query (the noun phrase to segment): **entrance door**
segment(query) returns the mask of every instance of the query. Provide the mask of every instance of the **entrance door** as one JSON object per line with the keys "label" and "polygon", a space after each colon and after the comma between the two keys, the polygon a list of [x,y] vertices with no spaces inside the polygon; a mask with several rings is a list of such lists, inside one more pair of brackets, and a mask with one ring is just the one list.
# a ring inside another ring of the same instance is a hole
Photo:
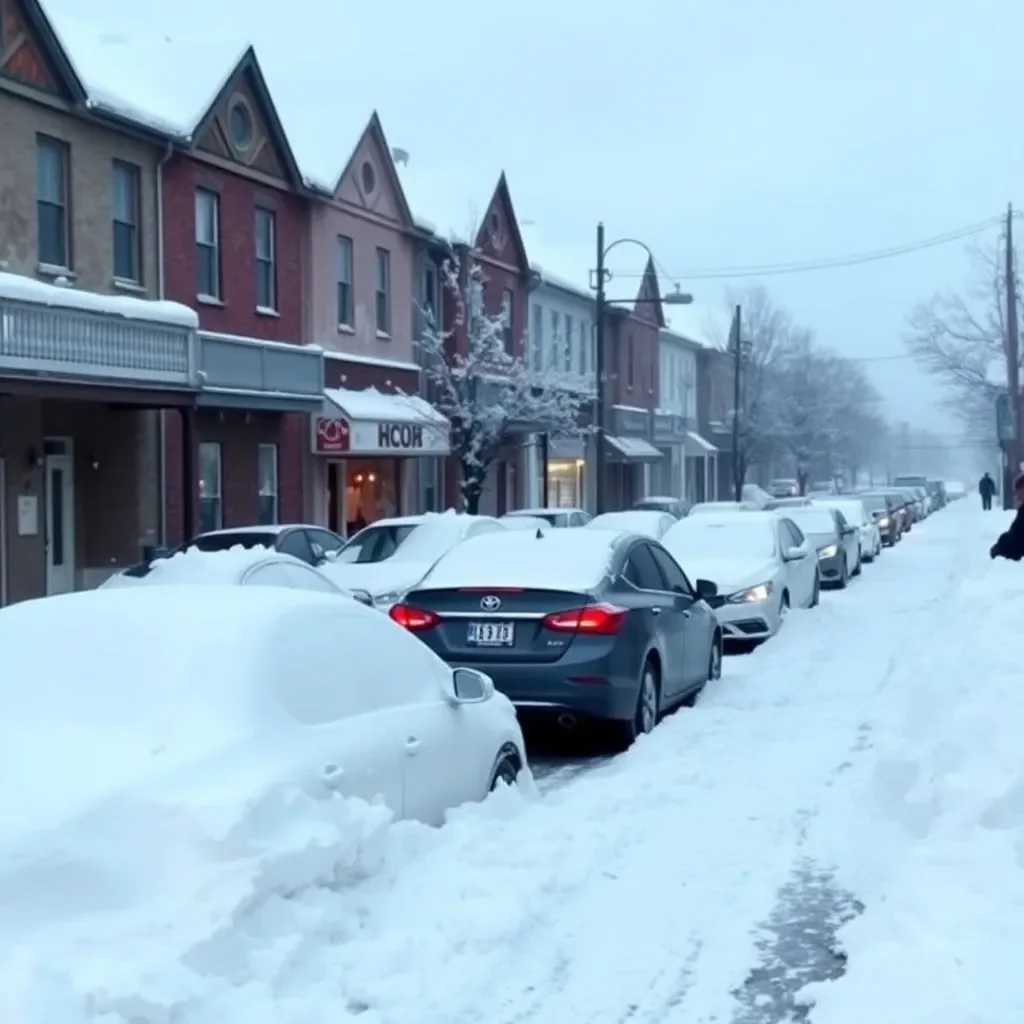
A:
{"label": "entrance door", "polygon": [[72,592],[75,588],[74,526],[74,489],[72,448],[70,439],[46,439],[45,444],[46,565],[46,591],[48,595]]}

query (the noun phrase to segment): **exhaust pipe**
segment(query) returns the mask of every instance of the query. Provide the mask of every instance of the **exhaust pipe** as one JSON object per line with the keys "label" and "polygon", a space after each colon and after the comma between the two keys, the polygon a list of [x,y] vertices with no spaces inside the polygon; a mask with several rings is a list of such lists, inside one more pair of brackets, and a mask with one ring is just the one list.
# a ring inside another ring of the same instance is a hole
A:
{"label": "exhaust pipe", "polygon": [[557,721],[558,725],[567,731],[574,729],[577,724],[577,719],[574,715],[567,713],[563,713],[558,716]]}

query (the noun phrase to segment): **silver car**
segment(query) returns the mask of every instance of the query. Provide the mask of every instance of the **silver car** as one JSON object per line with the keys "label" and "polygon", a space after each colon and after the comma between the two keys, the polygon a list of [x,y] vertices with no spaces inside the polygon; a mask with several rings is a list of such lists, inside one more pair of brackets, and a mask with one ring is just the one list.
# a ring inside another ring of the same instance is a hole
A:
{"label": "silver car", "polygon": [[858,531],[837,509],[818,506],[807,508],[790,508],[786,510],[787,517],[794,521],[805,535],[810,546],[817,551],[819,577],[823,586],[844,590],[850,577],[861,574],[860,540]]}

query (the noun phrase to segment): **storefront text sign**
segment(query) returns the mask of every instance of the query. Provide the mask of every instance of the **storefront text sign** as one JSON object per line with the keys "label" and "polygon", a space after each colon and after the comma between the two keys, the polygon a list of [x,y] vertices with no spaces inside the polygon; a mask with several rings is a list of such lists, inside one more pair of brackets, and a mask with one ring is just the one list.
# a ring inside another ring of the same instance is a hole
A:
{"label": "storefront text sign", "polygon": [[424,436],[423,427],[419,425],[391,423],[380,423],[378,427],[378,447],[382,449],[395,449],[399,450],[420,449],[424,448]]}
{"label": "storefront text sign", "polygon": [[323,454],[344,453],[350,451],[351,443],[351,432],[349,424],[341,418],[325,417],[316,417],[314,423],[314,452]]}

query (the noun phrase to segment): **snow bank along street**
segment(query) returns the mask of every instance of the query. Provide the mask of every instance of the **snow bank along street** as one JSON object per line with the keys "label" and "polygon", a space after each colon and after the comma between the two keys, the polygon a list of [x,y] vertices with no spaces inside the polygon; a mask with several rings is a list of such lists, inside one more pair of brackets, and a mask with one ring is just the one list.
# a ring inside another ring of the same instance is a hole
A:
{"label": "snow bank along street", "polygon": [[[390,820],[383,808],[269,787],[260,799],[241,801],[226,780],[200,779],[156,797],[124,796],[31,848],[0,845],[0,1019],[25,1024],[262,1022],[316,1024],[350,1019],[379,1024],[702,1022],[739,1020],[745,983],[760,962],[759,938],[802,866],[817,864],[866,907],[839,935],[849,964],[845,977],[800,993],[815,1023],[1020,1021],[1024,1004],[1006,964],[1024,949],[1024,783],[1019,765],[1017,655],[1006,643],[1024,607],[1024,580],[1017,565],[989,563],[986,551],[1003,518],[957,505],[928,520],[845,593],[824,595],[821,609],[792,612],[783,633],[749,657],[727,660],[724,678],[624,754],[541,796],[528,784],[463,808],[440,828]],[[146,842],[131,822],[147,821]]]}

